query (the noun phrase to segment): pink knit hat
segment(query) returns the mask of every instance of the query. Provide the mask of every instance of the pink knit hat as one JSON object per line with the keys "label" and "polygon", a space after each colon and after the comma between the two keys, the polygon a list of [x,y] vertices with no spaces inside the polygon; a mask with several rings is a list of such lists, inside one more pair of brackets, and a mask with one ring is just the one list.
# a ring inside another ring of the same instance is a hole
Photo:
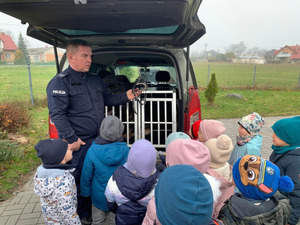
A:
{"label": "pink knit hat", "polygon": [[209,150],[205,145],[200,142],[192,140],[186,139],[178,139],[173,141],[167,146],[166,153],[166,162],[167,166],[171,166],[180,164],[184,164],[191,165],[202,173],[205,173],[209,167],[211,158]]}
{"label": "pink knit hat", "polygon": [[216,138],[225,133],[226,129],[223,124],[222,122],[215,120],[203,120],[200,124],[200,131],[205,141],[205,142],[212,138]]}

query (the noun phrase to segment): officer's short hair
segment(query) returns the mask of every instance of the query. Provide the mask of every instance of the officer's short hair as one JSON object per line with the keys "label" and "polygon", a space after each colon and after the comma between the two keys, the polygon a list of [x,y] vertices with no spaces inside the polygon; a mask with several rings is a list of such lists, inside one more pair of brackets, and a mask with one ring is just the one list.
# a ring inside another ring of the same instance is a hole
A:
{"label": "officer's short hair", "polygon": [[67,54],[73,50],[79,48],[77,47],[82,46],[91,47],[89,43],[87,41],[80,39],[74,39],[72,40],[71,40],[67,43],[66,48]]}

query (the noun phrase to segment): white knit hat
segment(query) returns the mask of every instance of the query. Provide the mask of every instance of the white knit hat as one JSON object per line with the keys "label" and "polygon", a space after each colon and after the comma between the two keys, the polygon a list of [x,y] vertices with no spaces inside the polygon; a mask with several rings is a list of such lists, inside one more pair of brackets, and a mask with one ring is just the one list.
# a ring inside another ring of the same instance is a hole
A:
{"label": "white knit hat", "polygon": [[221,135],[217,138],[212,138],[208,140],[205,144],[209,150],[210,151],[211,159],[210,168],[215,169],[219,168],[225,165],[228,160],[229,160],[231,152],[232,152],[233,148],[233,146],[232,141],[230,137],[226,135]]}

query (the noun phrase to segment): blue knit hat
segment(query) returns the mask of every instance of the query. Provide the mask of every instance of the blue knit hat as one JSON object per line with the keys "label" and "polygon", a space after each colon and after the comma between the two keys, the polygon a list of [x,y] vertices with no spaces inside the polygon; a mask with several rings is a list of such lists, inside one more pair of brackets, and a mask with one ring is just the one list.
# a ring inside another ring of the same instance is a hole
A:
{"label": "blue knit hat", "polygon": [[241,120],[237,123],[239,124],[246,129],[247,132],[252,135],[255,134],[257,134],[261,129],[264,124],[264,120],[262,116],[255,112],[254,112],[250,114],[241,118]]}
{"label": "blue knit hat", "polygon": [[181,132],[174,132],[170,134],[169,135],[166,140],[166,149],[168,145],[173,141],[179,139],[191,139],[190,136],[185,133]]}
{"label": "blue knit hat", "polygon": [[294,188],[294,184],[290,177],[286,176],[280,177],[280,169],[273,163],[258,156],[250,155],[246,155],[238,160],[234,165],[232,172],[233,172],[233,178],[236,185],[240,192],[247,198],[261,200],[265,200],[271,197],[279,190],[283,192],[291,192]]}
{"label": "blue knit hat", "polygon": [[52,166],[60,164],[64,158],[68,148],[68,144],[67,142],[62,140],[63,139],[44,139],[46,140],[41,140],[36,144],[34,148],[37,150],[37,156],[42,160],[44,168],[52,167]]}
{"label": "blue knit hat", "polygon": [[140,177],[145,178],[149,177],[156,169],[155,170],[156,160],[156,150],[154,146],[147,140],[145,139],[141,139],[134,142],[129,152],[127,161],[124,166],[132,173]]}
{"label": "blue knit hat", "polygon": [[164,225],[175,225],[196,224],[207,225],[211,219],[213,208],[213,196],[210,184],[203,174],[190,165],[175,165],[167,168],[161,174],[157,185],[155,189],[155,198],[156,214],[160,223]]}

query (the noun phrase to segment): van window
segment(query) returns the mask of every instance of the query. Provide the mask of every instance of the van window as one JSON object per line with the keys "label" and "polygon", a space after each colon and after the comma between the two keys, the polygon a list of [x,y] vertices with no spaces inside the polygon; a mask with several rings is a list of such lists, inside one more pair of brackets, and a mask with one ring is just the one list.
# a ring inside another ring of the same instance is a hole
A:
{"label": "van window", "polygon": [[171,34],[175,33],[179,26],[177,25],[173,26],[161,27],[154,28],[136,29],[131,29],[124,32],[105,32],[107,33],[101,32],[95,32],[87,30],[74,30],[64,29],[60,29],[58,30],[66,35],[73,36],[79,36],[86,35],[84,36],[92,35],[96,35],[107,34],[105,35],[112,34],[156,34],[160,34],[164,35]]}
{"label": "van window", "polygon": [[159,71],[165,71],[169,72],[170,76],[170,80],[166,83],[176,86],[176,71],[174,67],[169,67],[155,66],[151,67],[143,68],[136,66],[132,66],[130,67],[117,67],[115,70],[115,74],[118,75],[124,75],[131,81],[129,82],[134,82],[137,78],[141,76],[148,84],[153,85],[158,84],[157,80],[156,79],[156,73]]}

